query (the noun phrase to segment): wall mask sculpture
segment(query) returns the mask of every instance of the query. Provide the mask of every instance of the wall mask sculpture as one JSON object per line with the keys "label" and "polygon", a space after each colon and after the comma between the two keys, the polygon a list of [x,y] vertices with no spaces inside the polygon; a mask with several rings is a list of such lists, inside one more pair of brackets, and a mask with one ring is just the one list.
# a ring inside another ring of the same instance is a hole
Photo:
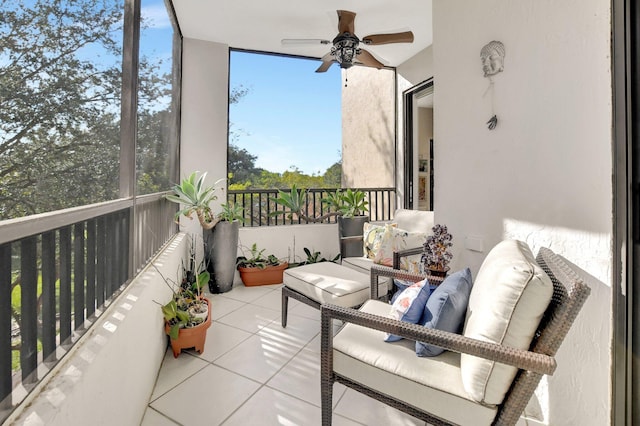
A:
{"label": "wall mask sculpture", "polygon": [[483,46],[480,52],[480,55],[484,77],[489,79],[489,86],[485,94],[489,93],[491,100],[491,104],[492,116],[487,123],[489,130],[493,130],[497,126],[498,120],[497,116],[494,112],[494,94],[493,96],[494,83],[493,76],[504,70],[504,66],[505,48],[502,42],[494,40]]}

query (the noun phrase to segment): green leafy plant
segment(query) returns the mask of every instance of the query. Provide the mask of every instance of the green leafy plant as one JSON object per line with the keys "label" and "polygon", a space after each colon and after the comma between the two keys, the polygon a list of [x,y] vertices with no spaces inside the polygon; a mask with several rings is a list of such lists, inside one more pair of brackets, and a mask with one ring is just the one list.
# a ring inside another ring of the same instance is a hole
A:
{"label": "green leafy plant", "polygon": [[341,204],[339,208],[340,214],[344,217],[350,217],[363,215],[364,213],[368,212],[368,201],[366,201],[364,192],[359,190],[353,190],[350,188],[340,194],[340,198]]}
{"label": "green leafy plant", "polygon": [[181,328],[186,328],[195,326],[201,323],[205,320],[208,313],[208,301],[202,297],[202,288],[209,282],[210,276],[202,261],[196,266],[195,236],[192,236],[189,252],[188,266],[182,265],[182,275],[177,283],[163,276],[161,272],[153,265],[164,281],[172,290],[172,298],[165,304],[160,306],[166,323],[169,324],[170,330],[169,335],[171,339],[177,339]]}
{"label": "green leafy plant", "polygon": [[[262,269],[266,268],[268,266],[278,266],[281,262],[276,256],[272,254],[265,256],[264,253],[267,249],[258,249],[257,245],[258,244],[254,243],[249,250],[249,256],[242,256],[238,257],[236,263],[237,267],[259,268]],[[244,248],[242,253],[245,253]]]}
{"label": "green leafy plant", "polygon": [[[181,209],[175,215],[176,220],[182,215],[193,219],[194,213],[199,221],[203,229],[212,229],[221,218],[214,215],[210,206],[211,202],[217,199],[216,190],[216,186],[223,180],[218,180],[214,186],[205,186],[204,182],[206,177],[206,172],[199,177],[197,177],[198,172],[193,172],[179,184],[172,187],[173,194],[166,195],[165,198],[170,201],[181,205]],[[220,189],[225,190],[222,186]]]}
{"label": "green leafy plant", "polygon": [[330,261],[336,263],[340,258],[340,253],[337,254],[333,259],[329,260],[321,256],[321,253],[318,251],[312,253],[307,247],[303,248],[303,249],[307,257],[306,261],[302,262],[301,265],[308,264]]}
{"label": "green leafy plant", "polygon": [[244,217],[244,209],[242,206],[229,202],[231,203],[226,203],[221,205],[222,210],[217,216],[221,221],[225,221],[232,222],[236,220],[241,221],[239,222],[244,222],[245,218]]}

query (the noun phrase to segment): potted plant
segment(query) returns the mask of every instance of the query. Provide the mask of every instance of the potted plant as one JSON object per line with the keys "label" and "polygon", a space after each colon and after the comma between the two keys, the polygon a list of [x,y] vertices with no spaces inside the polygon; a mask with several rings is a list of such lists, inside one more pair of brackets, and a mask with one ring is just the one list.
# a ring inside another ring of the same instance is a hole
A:
{"label": "potted plant", "polygon": [[436,224],[432,229],[432,234],[427,237],[423,247],[422,262],[424,266],[425,272],[431,275],[442,277],[446,276],[449,270],[448,264],[452,259],[452,254],[449,249],[452,247],[452,235],[448,233],[446,225]]}
{"label": "potted plant", "polygon": [[289,266],[288,262],[282,261],[272,254],[264,256],[265,249],[258,249],[257,245],[255,242],[251,247],[249,257],[243,255],[237,258],[236,264],[242,280],[245,286],[253,286],[282,283],[284,270]]}
{"label": "potted plant", "polygon": [[211,306],[209,300],[203,296],[201,289],[209,280],[209,274],[200,263],[197,273],[194,268],[195,262],[195,247],[192,242],[189,255],[189,267],[183,266],[182,278],[176,283],[161,275],[164,281],[172,289],[172,296],[168,303],[161,305],[164,321],[165,332],[169,337],[174,357],[178,356],[182,349],[193,348],[200,353],[204,352],[207,330],[211,323]]}
{"label": "potted plant", "polygon": [[332,203],[337,203],[337,207],[340,214],[338,217],[338,224],[341,255],[343,258],[348,257],[358,257],[363,255],[363,243],[362,239],[364,223],[369,221],[369,216],[364,214],[368,212],[368,201],[366,201],[364,192],[359,190],[353,190],[349,187],[347,190],[335,194],[330,201]]}
{"label": "potted plant", "polygon": [[232,290],[235,273],[235,262],[237,251],[240,222],[244,222],[244,211],[242,207],[236,204],[230,203],[221,204],[222,211],[216,215],[217,223],[215,227],[209,232],[205,232],[205,253],[208,260],[207,268],[213,277],[209,282],[209,289],[211,293],[223,293]]}
{"label": "potted plant", "polygon": [[237,251],[239,227],[237,222],[243,218],[242,208],[232,204],[222,204],[220,213],[214,214],[210,204],[218,198],[216,194],[217,189],[223,191],[224,187],[217,187],[222,180],[217,180],[213,186],[205,186],[206,173],[201,174],[198,178],[198,172],[194,172],[172,188],[173,193],[165,196],[167,200],[180,204],[181,207],[176,214],[176,221],[181,215],[192,219],[196,216],[203,230],[204,251],[207,268],[210,272],[209,288],[212,293],[222,293],[232,289],[235,267],[234,259]]}

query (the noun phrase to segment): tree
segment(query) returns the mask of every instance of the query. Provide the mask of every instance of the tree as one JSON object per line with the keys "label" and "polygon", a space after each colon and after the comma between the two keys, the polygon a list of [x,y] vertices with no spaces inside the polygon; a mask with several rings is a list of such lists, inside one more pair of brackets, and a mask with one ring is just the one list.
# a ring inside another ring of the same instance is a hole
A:
{"label": "tree", "polygon": [[[0,0],[0,132],[0,220],[77,205],[76,195],[84,202],[94,202],[111,192],[112,184],[103,187],[105,174],[116,173],[107,177],[106,182],[117,182],[117,172],[111,165],[101,167],[118,149],[119,132],[118,117],[119,111],[121,71],[117,62],[108,62],[114,57],[120,57],[120,47],[112,37],[121,24],[123,10],[116,0],[90,0],[86,1],[38,0],[31,4]],[[91,60],[97,56],[102,60]]]}
{"label": "tree", "polygon": [[256,167],[255,164],[256,156],[249,153],[246,149],[238,147],[230,142],[228,149],[228,169],[230,173],[229,184],[241,184],[245,186],[252,186],[259,181],[262,169]]}

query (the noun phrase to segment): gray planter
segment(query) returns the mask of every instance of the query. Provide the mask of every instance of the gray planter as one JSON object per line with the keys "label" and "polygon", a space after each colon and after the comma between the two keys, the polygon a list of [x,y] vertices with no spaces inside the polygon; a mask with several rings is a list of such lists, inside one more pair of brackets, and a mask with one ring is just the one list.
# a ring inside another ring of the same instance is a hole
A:
{"label": "gray planter", "polygon": [[211,231],[204,231],[205,253],[207,264],[207,268],[211,276],[209,283],[209,289],[211,293],[223,293],[232,290],[235,273],[239,230],[239,221],[229,222],[223,221],[216,224],[216,225]]}
{"label": "gray planter", "polygon": [[363,256],[363,225],[370,220],[369,216],[357,216],[346,218],[338,215],[338,223],[340,243],[340,252],[342,258],[351,257],[358,257]]}

